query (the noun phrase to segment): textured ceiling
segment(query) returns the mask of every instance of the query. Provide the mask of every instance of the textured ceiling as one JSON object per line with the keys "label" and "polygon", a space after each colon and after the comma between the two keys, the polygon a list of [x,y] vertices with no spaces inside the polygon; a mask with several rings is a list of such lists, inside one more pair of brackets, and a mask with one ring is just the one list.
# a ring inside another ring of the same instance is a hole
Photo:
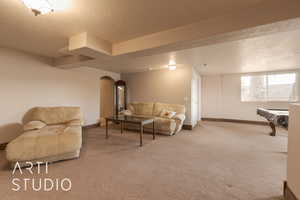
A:
{"label": "textured ceiling", "polygon": [[[300,68],[300,42],[299,38],[300,32],[300,18],[296,19],[271,24],[225,34],[198,41],[195,46],[199,47],[177,51],[172,51],[168,53],[162,53],[154,55],[147,55],[143,56],[134,54],[126,57],[109,57],[106,59],[98,58],[95,60],[87,61],[83,63],[79,63],[78,66],[83,65],[117,72],[126,73],[145,71],[149,70],[149,68],[156,69],[166,68],[169,60],[175,60],[179,67],[193,66],[203,74],[215,74],[238,73],[256,72],[267,71],[284,70]],[[206,68],[203,64],[207,64]],[[73,67],[77,65],[72,64]]]}
{"label": "textured ceiling", "polygon": [[[157,68],[165,66],[170,58],[174,58],[179,65],[180,66],[185,66],[187,65],[195,67],[201,74],[217,74],[240,73],[256,72],[298,69],[300,68],[300,39],[299,41],[300,30],[284,32],[247,39],[244,39],[236,41],[222,43],[201,47],[155,56],[151,56],[142,61],[140,59],[139,63],[149,63],[148,66],[157,67]],[[203,65],[207,63],[207,67]]]}
{"label": "textured ceiling", "polygon": [[70,7],[63,11],[58,11],[47,15],[35,17],[31,11],[26,8],[20,0],[0,0],[0,18],[1,30],[0,45],[19,49],[47,56],[58,56],[57,51],[67,45],[68,38],[73,35],[82,32],[90,32],[99,37],[112,42],[118,42],[131,39],[148,34],[157,32],[189,24],[205,19],[218,16],[252,7],[266,0],[186,0],[87,0],[70,0]]}
{"label": "textured ceiling", "polygon": [[[150,68],[159,69],[166,66],[170,59],[175,59],[179,66],[195,66],[202,74],[216,74],[267,71],[300,68],[300,43],[298,38],[300,25],[299,19],[289,20],[281,22],[272,23],[277,21],[299,17],[300,4],[298,0],[174,0],[70,0],[71,5],[68,9],[37,17],[22,4],[21,0],[0,0],[0,46],[10,47],[32,53],[49,57],[60,57],[62,50],[68,53],[69,38],[80,33],[86,32],[112,44],[125,44],[126,48],[133,49],[131,53],[120,56],[100,56],[96,51],[92,60],[81,57],[69,60],[81,61],[72,64],[73,67],[86,66],[124,73],[144,71]],[[165,41],[178,41],[166,46],[160,45]],[[80,52],[90,54],[90,49],[81,49]],[[186,39],[190,35],[197,36],[190,41]],[[134,51],[137,46],[146,49],[145,51],[140,50]],[[157,43],[158,48],[151,47],[151,43]],[[253,27],[248,30],[242,28],[246,27]],[[226,30],[240,30],[233,32]],[[208,64],[204,68],[203,64]]]}
{"label": "textured ceiling", "polygon": [[[251,72],[271,71],[295,69],[300,68],[300,39],[299,41],[300,30],[294,31],[284,32],[265,36],[230,42],[193,49],[190,52],[196,60],[195,66],[201,73],[210,74],[240,73]],[[208,64],[205,68],[203,65],[204,63]]]}
{"label": "textured ceiling", "polygon": [[[295,69],[300,69],[300,42],[299,37],[300,33],[300,29],[292,31],[275,33],[256,37],[231,41],[184,50],[150,56],[139,57],[135,58],[106,61],[99,61],[104,69],[125,73],[129,73],[149,70],[149,68],[158,69],[166,68],[170,59],[175,60],[178,66],[181,67],[193,66],[202,74],[217,74],[240,73],[272,71]],[[97,68],[97,65],[92,61],[89,65]],[[203,65],[207,63],[207,67]]]}

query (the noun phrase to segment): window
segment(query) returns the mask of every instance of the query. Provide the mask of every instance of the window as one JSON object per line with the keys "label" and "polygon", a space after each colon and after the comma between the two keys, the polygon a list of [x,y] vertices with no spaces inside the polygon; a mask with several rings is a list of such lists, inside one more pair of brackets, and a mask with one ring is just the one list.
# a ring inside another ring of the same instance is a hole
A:
{"label": "window", "polygon": [[296,73],[286,73],[282,74],[269,74],[259,75],[241,76],[241,101],[245,102],[258,101],[284,101],[293,102],[298,101],[297,82],[297,77]]}

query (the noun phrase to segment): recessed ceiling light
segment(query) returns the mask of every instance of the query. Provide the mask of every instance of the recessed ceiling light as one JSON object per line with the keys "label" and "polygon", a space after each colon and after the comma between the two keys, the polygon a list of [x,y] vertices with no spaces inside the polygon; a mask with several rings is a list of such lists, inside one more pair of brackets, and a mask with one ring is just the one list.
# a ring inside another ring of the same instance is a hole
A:
{"label": "recessed ceiling light", "polygon": [[170,60],[168,66],[169,70],[176,70],[177,66],[176,68],[176,62],[172,60]]}

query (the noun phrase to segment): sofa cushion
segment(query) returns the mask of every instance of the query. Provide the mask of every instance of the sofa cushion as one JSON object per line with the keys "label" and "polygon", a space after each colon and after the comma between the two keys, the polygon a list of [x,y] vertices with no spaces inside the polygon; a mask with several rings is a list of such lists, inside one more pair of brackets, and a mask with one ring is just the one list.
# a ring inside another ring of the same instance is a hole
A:
{"label": "sofa cushion", "polygon": [[23,130],[25,131],[36,130],[40,129],[46,126],[46,124],[44,122],[40,121],[31,121],[29,122],[23,126]]}
{"label": "sofa cushion", "polygon": [[139,115],[153,115],[153,105],[155,104],[151,103],[137,102],[139,103],[133,103],[129,104],[132,105],[134,110],[134,114]]}
{"label": "sofa cushion", "polygon": [[48,125],[52,125],[66,123],[73,120],[81,120],[81,115],[80,108],[78,107],[37,107],[32,109],[31,114],[29,118],[30,121],[41,121],[47,124]]}
{"label": "sofa cushion", "polygon": [[130,116],[136,117],[147,118],[151,118],[151,119],[155,117],[151,115],[138,115],[134,114]]}
{"label": "sofa cushion", "polygon": [[[162,118],[158,117],[155,117],[155,133],[167,135],[169,136],[174,134],[177,126],[176,121],[177,120],[172,119]],[[129,129],[140,130],[140,126],[137,124],[127,123],[126,122],[125,127]],[[153,124],[152,123],[144,126],[144,130],[149,132],[152,133],[153,128]],[[142,117],[146,117],[148,116],[144,116]]]}
{"label": "sofa cushion", "polygon": [[178,114],[182,113],[183,115],[185,112],[185,107],[184,105],[172,104],[159,103],[155,103],[154,106],[153,111],[153,115],[156,116],[160,116],[160,114],[163,109],[176,112]]}
{"label": "sofa cushion", "polygon": [[69,127],[64,125],[53,125],[51,126],[46,126],[42,129],[30,131],[26,132],[12,141],[7,145],[6,152],[7,159],[10,161],[23,161],[34,160],[57,155],[73,152],[81,148],[82,141],[81,134],[82,136],[82,131],[80,126],[73,126]]}
{"label": "sofa cushion", "polygon": [[83,124],[84,123],[80,120],[77,119],[73,120],[72,120],[65,124],[68,126],[82,126]]}

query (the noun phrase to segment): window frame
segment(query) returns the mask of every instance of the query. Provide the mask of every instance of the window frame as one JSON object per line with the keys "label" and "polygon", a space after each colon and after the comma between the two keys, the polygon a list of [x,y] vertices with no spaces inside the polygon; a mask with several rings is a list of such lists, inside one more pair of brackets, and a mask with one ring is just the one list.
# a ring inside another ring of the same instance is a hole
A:
{"label": "window frame", "polygon": [[[300,78],[300,72],[296,71],[281,71],[277,72],[266,72],[252,73],[242,74],[240,77],[240,101],[243,103],[298,103],[300,100],[300,84],[299,86]],[[296,100],[290,100],[292,101],[286,100],[268,100],[268,96],[267,94],[266,100],[252,100],[248,101],[242,100],[242,77],[250,76],[266,76],[266,85],[267,89],[269,87],[268,82],[268,76],[273,75],[279,75],[283,74],[295,74],[296,78],[295,82],[296,86]]]}

